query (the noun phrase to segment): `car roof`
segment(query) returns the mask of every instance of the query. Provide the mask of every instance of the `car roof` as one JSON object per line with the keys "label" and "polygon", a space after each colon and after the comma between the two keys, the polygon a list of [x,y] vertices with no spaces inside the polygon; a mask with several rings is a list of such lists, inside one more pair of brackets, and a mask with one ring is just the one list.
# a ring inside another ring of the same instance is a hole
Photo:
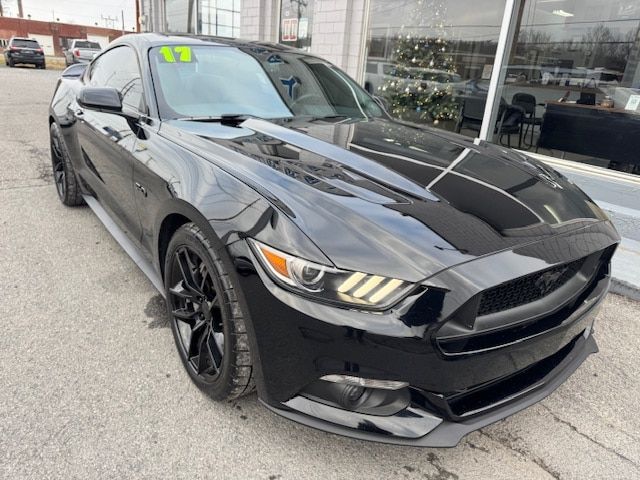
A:
{"label": "car roof", "polygon": [[129,44],[141,50],[164,45],[183,44],[196,45],[200,44],[207,45],[258,48],[263,48],[270,51],[291,52],[303,53],[308,55],[312,55],[295,48],[275,43],[267,42],[263,42],[204,35],[186,34],[174,33],[170,34],[158,33],[135,33],[121,36],[112,42],[111,45],[124,44]]}

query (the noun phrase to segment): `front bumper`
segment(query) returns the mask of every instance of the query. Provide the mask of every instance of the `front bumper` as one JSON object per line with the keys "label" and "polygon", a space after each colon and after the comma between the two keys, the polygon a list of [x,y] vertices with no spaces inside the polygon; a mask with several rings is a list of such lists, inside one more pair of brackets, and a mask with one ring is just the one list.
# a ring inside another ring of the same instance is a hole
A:
{"label": "front bumper", "polygon": [[[389,311],[376,314],[338,308],[313,302],[286,291],[274,284],[257,262],[243,240],[227,247],[236,262],[250,320],[249,325],[257,370],[257,384],[261,401],[276,413],[309,426],[352,437],[390,443],[423,446],[455,446],[465,434],[512,414],[542,399],[560,385],[597,347],[591,333],[597,310],[609,287],[608,264],[618,238],[613,228],[605,224],[596,224],[579,233],[558,237],[475,260],[447,270],[428,279],[429,290],[417,292]],[[568,281],[566,287],[538,302],[508,310],[512,315],[487,315],[468,328],[468,337],[450,337],[458,315],[478,294],[494,286],[553,265],[573,261],[587,257],[577,276],[586,280],[580,288]],[[410,404],[391,415],[379,415],[347,410],[308,394],[307,388],[324,375],[340,374],[372,379],[401,381],[410,384]],[[497,330],[502,344],[488,345]],[[526,321],[514,321],[512,316],[527,314]],[[481,349],[465,350],[465,345],[482,345]],[[496,320],[510,325],[496,330]]]}
{"label": "front bumper", "polygon": [[455,447],[465,435],[512,415],[540,401],[560,386],[584,361],[590,354],[598,352],[598,347],[592,335],[578,337],[570,352],[546,378],[534,389],[514,400],[483,415],[477,416],[465,421],[455,421],[447,420],[413,405],[401,414],[390,417],[381,417],[342,410],[337,408],[311,401],[302,396],[298,396],[283,405],[287,408],[277,408],[265,403],[268,408],[279,415],[310,427],[336,434],[364,440],[391,444],[424,447]]}

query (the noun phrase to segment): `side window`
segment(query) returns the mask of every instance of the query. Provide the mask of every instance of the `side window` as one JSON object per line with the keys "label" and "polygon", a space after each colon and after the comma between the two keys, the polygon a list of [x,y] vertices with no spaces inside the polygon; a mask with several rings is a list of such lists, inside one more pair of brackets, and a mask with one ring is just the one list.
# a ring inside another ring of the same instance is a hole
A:
{"label": "side window", "polygon": [[103,86],[116,88],[122,95],[122,101],[124,106],[138,110],[144,110],[144,97],[140,72],[135,53],[130,47],[122,46],[113,49],[105,53],[94,62],[91,69],[89,77],[89,85],[94,86]]}

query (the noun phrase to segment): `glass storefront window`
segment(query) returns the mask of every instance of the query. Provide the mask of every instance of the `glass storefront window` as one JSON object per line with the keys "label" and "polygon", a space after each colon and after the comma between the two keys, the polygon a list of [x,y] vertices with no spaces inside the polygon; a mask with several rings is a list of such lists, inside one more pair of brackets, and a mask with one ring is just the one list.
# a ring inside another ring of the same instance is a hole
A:
{"label": "glass storefront window", "polygon": [[281,7],[280,23],[279,42],[286,45],[303,49],[309,51],[311,44],[311,30],[314,5],[314,0],[282,0]]}
{"label": "glass storefront window", "polygon": [[207,35],[215,35],[225,37],[238,37],[240,26],[240,0],[200,0],[201,12],[200,33]]}
{"label": "glass storefront window", "polygon": [[392,115],[408,121],[431,124],[440,128],[459,131],[470,136],[477,136],[481,125],[505,6],[505,0],[405,0],[371,0],[367,54],[364,86],[371,93],[381,98]]}
{"label": "glass storefront window", "polygon": [[[512,146],[549,155],[597,165],[632,173],[640,174],[640,75],[640,2],[625,0],[524,0],[516,3],[515,17],[510,22],[515,26],[505,66],[501,69],[499,87],[493,111],[493,141],[505,144],[512,135]],[[506,122],[510,136],[503,129]]]}
{"label": "glass storefront window", "polygon": [[238,37],[240,32],[240,11],[241,5],[240,0],[165,0],[166,22],[166,32],[173,33],[194,33],[227,37]]}
{"label": "glass storefront window", "polygon": [[197,11],[196,0],[165,0],[165,12],[166,24],[165,31],[169,33],[196,33],[196,25]]}

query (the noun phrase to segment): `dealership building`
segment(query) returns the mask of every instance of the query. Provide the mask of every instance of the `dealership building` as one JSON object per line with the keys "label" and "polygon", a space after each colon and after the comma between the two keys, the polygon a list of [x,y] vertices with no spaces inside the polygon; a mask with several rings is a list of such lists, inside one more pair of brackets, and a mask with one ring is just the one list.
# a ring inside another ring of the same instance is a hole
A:
{"label": "dealership building", "polygon": [[316,53],[344,70],[382,100],[391,114],[415,123],[426,124],[528,151],[558,165],[604,166],[613,178],[640,179],[640,1],[632,0],[141,0],[142,24],[145,30],[207,34],[281,43]]}

